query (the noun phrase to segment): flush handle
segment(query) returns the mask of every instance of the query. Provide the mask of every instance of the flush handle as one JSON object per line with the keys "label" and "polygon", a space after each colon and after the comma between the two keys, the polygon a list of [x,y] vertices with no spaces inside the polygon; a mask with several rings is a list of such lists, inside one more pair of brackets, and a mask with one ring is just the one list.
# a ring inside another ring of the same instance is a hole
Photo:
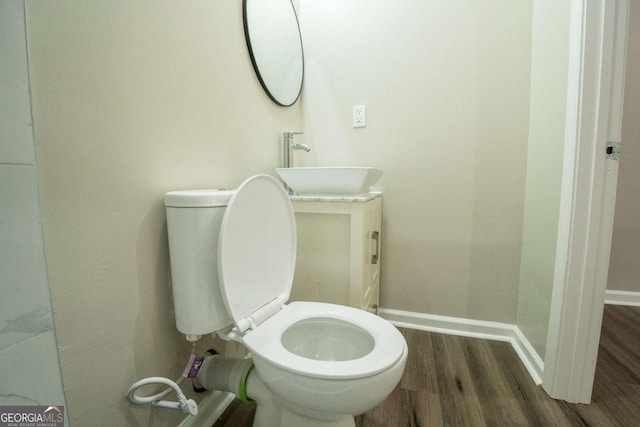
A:
{"label": "flush handle", "polygon": [[373,255],[371,257],[371,264],[377,264],[379,259],[379,232],[377,231],[373,231],[371,235],[371,239],[375,242],[375,251]]}

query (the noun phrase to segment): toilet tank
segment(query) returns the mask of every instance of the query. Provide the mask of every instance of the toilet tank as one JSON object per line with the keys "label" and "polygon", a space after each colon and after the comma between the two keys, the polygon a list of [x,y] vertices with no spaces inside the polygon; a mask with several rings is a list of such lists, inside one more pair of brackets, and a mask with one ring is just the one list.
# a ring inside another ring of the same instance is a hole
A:
{"label": "toilet tank", "polygon": [[187,339],[191,341],[196,340],[198,336],[212,333],[224,328],[232,323],[225,306],[220,290],[218,274],[218,240],[222,219],[227,205],[234,192],[233,190],[189,190],[168,192],[165,196],[173,297],[177,329],[187,335]]}

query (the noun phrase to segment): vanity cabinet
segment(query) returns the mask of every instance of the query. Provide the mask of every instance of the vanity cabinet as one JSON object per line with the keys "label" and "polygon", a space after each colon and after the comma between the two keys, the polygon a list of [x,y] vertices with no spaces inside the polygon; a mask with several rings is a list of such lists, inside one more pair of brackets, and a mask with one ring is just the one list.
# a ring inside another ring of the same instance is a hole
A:
{"label": "vanity cabinet", "polygon": [[382,194],[372,193],[364,196],[337,197],[291,196],[297,223],[297,256],[296,267],[290,301],[319,301],[351,306],[376,313],[379,301]]}

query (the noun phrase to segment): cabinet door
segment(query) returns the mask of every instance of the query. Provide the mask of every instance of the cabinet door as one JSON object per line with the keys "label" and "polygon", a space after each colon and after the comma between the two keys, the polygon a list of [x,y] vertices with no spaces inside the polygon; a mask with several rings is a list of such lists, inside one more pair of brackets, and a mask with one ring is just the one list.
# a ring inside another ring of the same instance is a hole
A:
{"label": "cabinet door", "polygon": [[366,256],[363,260],[363,272],[362,295],[361,308],[376,313],[379,302],[380,269],[381,257],[381,197],[371,201],[369,207],[365,213],[365,243],[367,247],[365,252]]}
{"label": "cabinet door", "polygon": [[376,312],[379,301],[381,225],[381,196],[365,202],[345,203],[299,202],[293,204],[296,215],[298,238],[298,245],[296,267],[290,301],[318,301],[339,304]]}
{"label": "cabinet door", "polygon": [[349,305],[350,271],[351,267],[350,250],[350,216],[342,214],[306,213],[296,213],[296,217],[298,238],[296,267],[290,301],[317,301],[345,305]]}

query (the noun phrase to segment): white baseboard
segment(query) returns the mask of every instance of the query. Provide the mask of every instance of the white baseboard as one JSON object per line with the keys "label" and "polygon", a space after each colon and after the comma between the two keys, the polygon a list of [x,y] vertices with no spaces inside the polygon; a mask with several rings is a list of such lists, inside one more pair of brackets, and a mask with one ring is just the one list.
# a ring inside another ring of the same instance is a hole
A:
{"label": "white baseboard", "polygon": [[236,398],[234,394],[225,392],[215,391],[201,401],[198,405],[198,414],[195,416],[188,416],[180,423],[178,427],[189,427],[212,426],[232,402]]}
{"label": "white baseboard", "polygon": [[613,290],[606,290],[605,299],[605,304],[619,305],[636,306],[640,306],[640,292],[625,291]]}
{"label": "white baseboard", "polygon": [[443,316],[425,314],[398,310],[380,308],[378,314],[396,326],[441,333],[476,338],[509,342],[516,352],[536,385],[540,385],[544,367],[544,363],[527,339],[516,325]]}

